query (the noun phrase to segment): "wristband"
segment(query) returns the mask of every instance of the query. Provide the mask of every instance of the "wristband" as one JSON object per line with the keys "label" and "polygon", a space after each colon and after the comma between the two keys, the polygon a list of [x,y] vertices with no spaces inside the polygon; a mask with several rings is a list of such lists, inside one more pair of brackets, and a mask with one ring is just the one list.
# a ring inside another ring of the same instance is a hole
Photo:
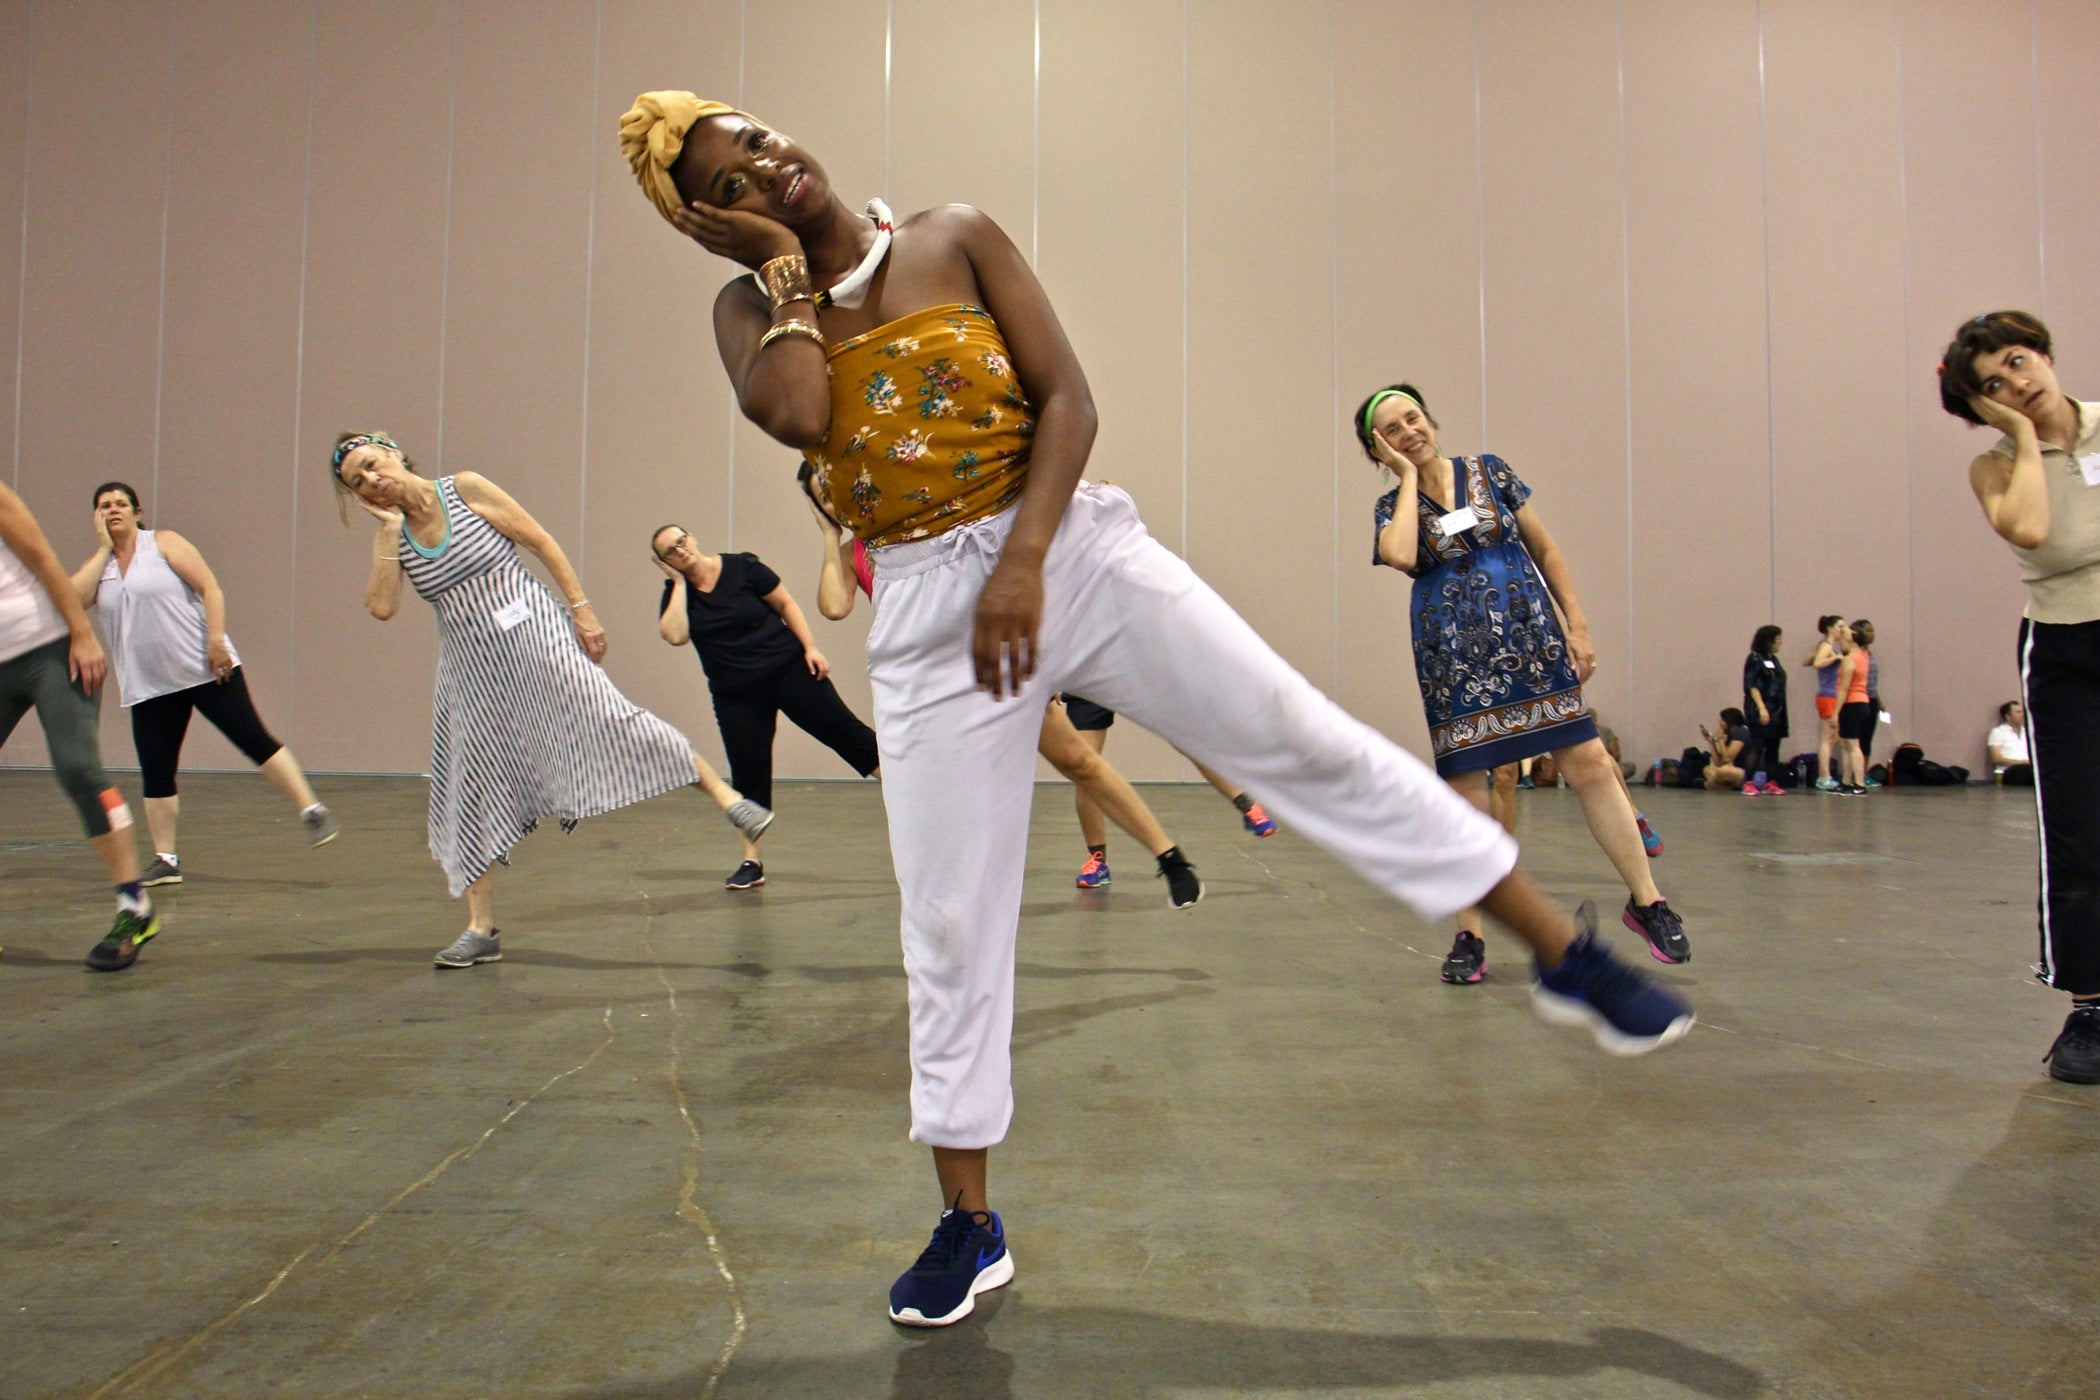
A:
{"label": "wristband", "polygon": [[758,347],[761,352],[775,340],[791,335],[807,336],[821,347],[825,344],[824,337],[816,325],[804,319],[792,319],[773,326],[762,336]]}

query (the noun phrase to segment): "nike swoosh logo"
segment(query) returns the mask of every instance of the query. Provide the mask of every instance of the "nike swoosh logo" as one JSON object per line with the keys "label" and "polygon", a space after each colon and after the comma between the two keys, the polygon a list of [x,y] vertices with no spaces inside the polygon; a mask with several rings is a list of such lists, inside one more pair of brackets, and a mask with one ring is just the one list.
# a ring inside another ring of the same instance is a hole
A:
{"label": "nike swoosh logo", "polygon": [[980,1272],[990,1263],[996,1261],[1003,1252],[1003,1244],[995,1247],[989,1252],[980,1251],[977,1257],[976,1267]]}

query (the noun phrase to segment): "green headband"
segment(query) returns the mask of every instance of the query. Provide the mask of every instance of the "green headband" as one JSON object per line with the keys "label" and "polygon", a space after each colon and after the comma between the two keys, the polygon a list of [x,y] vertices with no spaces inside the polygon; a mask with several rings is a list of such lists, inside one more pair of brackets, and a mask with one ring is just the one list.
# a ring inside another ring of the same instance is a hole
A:
{"label": "green headband", "polygon": [[1398,396],[1407,398],[1426,414],[1426,406],[1412,394],[1397,388],[1386,388],[1373,395],[1362,411],[1361,420],[1361,429],[1367,435],[1373,434],[1372,416],[1378,406],[1388,398]]}

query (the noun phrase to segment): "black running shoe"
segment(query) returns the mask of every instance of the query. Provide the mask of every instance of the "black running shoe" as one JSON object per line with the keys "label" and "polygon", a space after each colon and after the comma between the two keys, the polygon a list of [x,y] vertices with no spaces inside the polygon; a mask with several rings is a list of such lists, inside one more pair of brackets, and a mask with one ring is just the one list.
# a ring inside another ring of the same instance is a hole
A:
{"label": "black running shoe", "polygon": [[1194,869],[1177,847],[1171,847],[1157,858],[1159,877],[1167,880],[1171,906],[1177,910],[1191,907],[1203,897],[1204,888]]}
{"label": "black running shoe", "polygon": [[1653,956],[1659,961],[1669,964],[1680,964],[1690,961],[1691,949],[1680,918],[1660,899],[1646,907],[1637,906],[1630,896],[1622,915],[1624,924],[1646,941]]}
{"label": "black running shoe", "polygon": [[161,924],[157,912],[150,908],[141,915],[120,909],[108,934],[90,950],[85,959],[86,966],[97,971],[113,971],[126,969],[136,961],[139,949],[160,931]]}
{"label": "black running shoe", "polygon": [[2060,1081],[2084,1084],[2100,1084],[2100,1002],[2076,1005],[2045,1058],[2052,1078]]}
{"label": "black running shoe", "polygon": [[725,889],[736,891],[753,889],[765,885],[765,878],[762,863],[752,860],[745,860],[739,866],[725,881]]}
{"label": "black running shoe", "polygon": [[1485,947],[1484,940],[1476,934],[1461,930],[1455,937],[1453,945],[1444,962],[1440,974],[1443,981],[1450,984],[1467,985],[1476,984],[1484,980],[1486,970]]}

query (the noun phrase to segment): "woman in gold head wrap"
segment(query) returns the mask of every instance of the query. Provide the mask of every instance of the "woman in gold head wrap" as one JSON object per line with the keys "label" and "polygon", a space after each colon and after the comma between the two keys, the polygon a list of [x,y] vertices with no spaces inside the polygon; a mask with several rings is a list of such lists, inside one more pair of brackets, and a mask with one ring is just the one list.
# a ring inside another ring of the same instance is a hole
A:
{"label": "woman in gold head wrap", "polygon": [[1582,930],[1515,869],[1515,843],[1411,756],[1340,710],[1278,656],[1182,561],[1149,537],[1127,492],[1081,481],[1097,426],[1089,385],[1040,282],[1001,228],[977,208],[946,204],[893,221],[878,201],[862,216],[840,199],[819,161],[794,140],[751,115],[677,91],[643,95],[620,123],[623,150],[650,201],[683,235],[758,274],[731,279],[714,303],[716,342],[744,415],[807,458],[834,514],[870,547],[878,614],[868,645],[910,999],[912,1137],[931,1145],[945,1209],[930,1246],[890,1290],[889,1317],[906,1325],[943,1326],[970,1313],[975,1295],[1012,1279],[1014,1261],[986,1194],[987,1152],[1007,1130],[1015,947],[1039,716],[1050,692],[1072,689],[1124,713],[1264,799],[1285,821],[1430,919],[1476,902],[1535,948],[1542,978],[1534,1001],[1547,1018],[1586,1026],[1615,1053],[1652,1051],[1689,1030],[1690,1011],[1611,957],[1585,905]]}

